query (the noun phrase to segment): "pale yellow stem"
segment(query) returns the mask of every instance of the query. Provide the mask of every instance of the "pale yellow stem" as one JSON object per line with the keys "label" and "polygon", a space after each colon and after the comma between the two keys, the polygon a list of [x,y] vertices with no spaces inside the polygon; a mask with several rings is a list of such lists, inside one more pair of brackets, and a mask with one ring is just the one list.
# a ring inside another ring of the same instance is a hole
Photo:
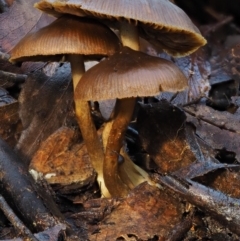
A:
{"label": "pale yellow stem", "polygon": [[105,151],[104,168],[103,172],[104,176],[104,180],[109,191],[112,196],[117,197],[123,197],[127,195],[129,190],[128,186],[124,184],[123,180],[119,177],[119,165],[120,151],[122,147],[126,129],[131,119],[135,104],[135,98],[127,98],[123,99],[117,99],[116,105],[115,107],[113,121],[111,129],[108,137],[106,149]]}
{"label": "pale yellow stem", "polygon": [[134,50],[139,51],[140,48],[139,43],[138,27],[134,25],[124,21],[123,20],[120,24],[120,36],[123,46],[126,46]]}
{"label": "pale yellow stem", "polygon": [[74,92],[76,88],[76,87],[82,76],[85,72],[85,69],[83,57],[82,55],[73,54],[68,56],[68,61],[70,62],[71,66],[72,76],[73,84]]}
{"label": "pale yellow stem", "polygon": [[[135,104],[136,98],[129,98],[127,99],[118,100],[115,107],[112,121],[108,122],[105,128],[103,135],[103,142],[105,147],[106,145],[104,164],[104,171],[103,169],[105,183],[111,195],[118,197],[121,196],[121,197],[126,196],[130,188],[134,186],[137,181],[135,182],[136,178],[134,177],[131,181],[126,172],[126,165],[131,166],[132,171],[134,168],[133,164],[128,163],[130,159],[123,163],[119,164],[120,153],[123,143],[124,135],[128,125],[131,119]],[[120,37],[123,45],[131,48],[135,50],[139,50],[139,40],[138,31],[137,27],[127,22],[123,21],[120,24]],[[120,172],[119,168],[121,164],[121,170]]]}
{"label": "pale yellow stem", "polygon": [[[94,124],[92,118],[90,105],[88,101],[84,101],[76,99],[74,94],[75,110],[77,119],[81,132],[84,141],[87,148],[90,159],[92,164],[94,168],[97,173],[97,180],[99,184],[103,197],[109,197],[110,195],[105,185],[103,177],[103,164],[104,156],[103,147],[100,141]],[[82,55],[70,55],[68,58],[71,64],[73,85],[75,91],[77,85],[85,71],[84,63]]]}

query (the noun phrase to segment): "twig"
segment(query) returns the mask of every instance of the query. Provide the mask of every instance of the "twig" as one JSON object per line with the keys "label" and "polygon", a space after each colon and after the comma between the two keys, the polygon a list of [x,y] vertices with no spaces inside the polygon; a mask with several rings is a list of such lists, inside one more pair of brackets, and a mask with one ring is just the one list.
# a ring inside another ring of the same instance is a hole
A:
{"label": "twig", "polygon": [[23,163],[10,147],[7,144],[7,143],[0,138],[0,176],[1,194],[7,201],[11,206],[12,210],[17,210],[17,212],[23,222],[28,224],[28,228],[38,232],[51,227],[57,224],[61,223],[65,223],[64,218],[58,209],[51,196],[50,196],[38,186],[28,172],[26,167]]}
{"label": "twig", "polygon": [[2,81],[0,81],[1,87],[3,85],[7,85],[7,83],[13,83],[11,84],[20,83],[24,83],[27,77],[27,75],[23,74],[18,74],[2,71],[0,69],[0,79],[4,80],[6,82],[3,84],[1,84]]}
{"label": "twig", "polygon": [[208,98],[206,95],[200,95],[198,98],[194,99],[193,100],[186,103],[182,105],[181,106],[181,107],[185,107],[190,106],[196,104],[198,104],[201,100],[203,98],[209,99]]}
{"label": "twig", "polygon": [[230,132],[237,133],[236,130],[229,128],[228,129],[225,125],[225,123],[221,124],[218,124],[202,116],[198,115],[197,115],[193,112],[185,108],[182,109],[188,114],[192,116],[193,116],[199,120],[200,120],[214,126],[224,130],[226,130]]}
{"label": "twig", "polygon": [[3,212],[7,218],[20,233],[28,238],[29,241],[39,241],[31,232],[23,223],[15,214],[11,208],[10,207],[5,200],[1,194],[0,197],[0,207]]}

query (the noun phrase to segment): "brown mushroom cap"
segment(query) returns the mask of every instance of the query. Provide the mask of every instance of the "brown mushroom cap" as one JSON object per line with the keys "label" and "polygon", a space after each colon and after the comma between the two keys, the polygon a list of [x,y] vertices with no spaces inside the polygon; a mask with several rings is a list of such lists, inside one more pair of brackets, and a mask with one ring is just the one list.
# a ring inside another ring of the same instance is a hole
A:
{"label": "brown mushroom cap", "polygon": [[141,36],[159,44],[168,53],[175,56],[181,56],[189,54],[193,52],[201,46],[206,45],[206,41],[202,36],[199,31],[182,9],[177,6],[168,0],[108,0],[60,0],[42,0],[34,6],[45,12],[55,15],[66,13],[81,16],[87,15],[99,18],[114,20],[126,20],[139,25],[140,29]]}
{"label": "brown mushroom cap", "polygon": [[141,96],[152,96],[156,95],[161,91],[177,92],[183,90],[187,87],[187,80],[183,73],[170,61],[156,57],[153,57],[138,51],[135,51],[125,46],[120,53],[116,53],[87,71],[82,77],[80,83],[76,86],[75,97],[76,99],[87,100],[101,100],[119,98],[125,98]]}
{"label": "brown mushroom cap", "polygon": [[97,57],[110,55],[116,52],[120,47],[118,38],[108,27],[92,19],[81,18],[70,15],[64,15],[47,26],[34,33],[27,34],[13,49],[12,48],[10,62],[37,61],[61,61],[62,55],[69,54],[81,54],[89,57],[90,56]]}

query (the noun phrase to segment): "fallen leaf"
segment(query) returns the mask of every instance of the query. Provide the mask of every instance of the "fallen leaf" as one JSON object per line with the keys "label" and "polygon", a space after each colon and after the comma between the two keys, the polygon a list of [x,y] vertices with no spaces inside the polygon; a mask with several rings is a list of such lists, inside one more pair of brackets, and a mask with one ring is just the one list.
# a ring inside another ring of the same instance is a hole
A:
{"label": "fallen leaf", "polygon": [[51,134],[63,125],[72,124],[74,123],[73,103],[73,99],[71,75],[70,64],[64,64],[63,66],[58,68],[52,77],[47,77],[46,75],[39,71],[29,76],[24,85],[19,98],[20,106],[19,114],[23,125],[24,130],[21,135],[18,144],[15,146],[18,151],[25,159],[29,163],[33,155],[39,147],[42,141],[43,141]]}
{"label": "fallen leaf", "polygon": [[0,49],[2,52],[9,53],[19,40],[24,37],[28,33],[34,31],[50,23],[54,19],[45,14],[33,7],[33,4],[37,2],[37,0],[25,1],[21,0],[13,1],[13,5],[9,9],[9,11],[4,13],[0,15],[0,41],[1,45]]}
{"label": "fallen leaf", "polygon": [[[210,76],[211,72],[211,66],[205,49],[201,48],[194,53],[188,56],[179,58],[175,58],[171,57],[164,53],[159,55],[159,57],[162,57],[172,61],[180,68],[188,80],[188,90],[180,93],[180,97],[176,96],[182,100],[173,102],[175,103],[182,104],[186,104],[186,103],[199,98],[202,96],[208,96],[211,87],[209,81]],[[163,99],[166,93],[160,93],[158,99]],[[173,93],[171,96],[175,96]]]}
{"label": "fallen leaf", "polygon": [[236,96],[238,93],[239,85],[239,81],[235,80],[231,80],[222,83],[213,85],[209,93],[209,97],[207,100],[207,105],[210,106],[215,109],[222,111],[226,110],[230,110],[234,105],[231,100],[231,97]]}
{"label": "fallen leaf", "polygon": [[[0,51],[6,53],[10,53],[11,49],[27,34],[32,31],[36,31],[38,29],[43,27],[52,22],[55,19],[45,14],[33,7],[33,4],[37,2],[37,0],[26,1],[22,0],[14,1],[12,5],[7,12],[0,14]],[[43,66],[43,64],[35,63],[26,63],[28,64],[23,64],[22,69],[23,73],[27,73],[31,71],[39,68]],[[9,68],[12,68],[7,64],[3,64],[1,69],[6,71],[10,71]]]}
{"label": "fallen leaf", "polygon": [[194,117],[219,128],[223,129],[240,134],[240,126],[239,117],[240,117],[238,113],[234,114],[232,114],[226,111],[222,111],[222,112],[215,110],[214,109],[203,104],[199,104],[195,106],[192,106],[184,107],[184,109],[187,113],[187,115],[190,121],[194,119],[191,118]]}
{"label": "fallen leaf", "polygon": [[163,100],[161,102],[148,105],[143,105],[140,109],[137,120],[138,131],[141,142],[144,149],[150,156],[158,166],[162,172],[170,172],[175,171],[182,167],[186,166],[190,164],[196,160],[196,158],[192,152],[187,140],[185,130],[185,121],[186,117],[183,111],[176,107]]}
{"label": "fallen leaf", "polygon": [[240,138],[239,131],[240,127],[239,118],[239,113],[237,112],[234,114],[224,111],[223,112],[217,111],[203,104],[184,108],[187,113],[188,113],[187,117],[188,121],[194,124],[196,128],[196,134],[210,146],[214,149],[217,150],[225,149],[227,151],[236,153],[236,159],[240,161],[240,148],[238,143],[240,143]]}
{"label": "fallen leaf", "polygon": [[125,200],[116,207],[109,216],[106,217],[98,226],[98,232],[89,236],[90,240],[102,241],[103,240],[109,241],[116,240],[124,240],[128,241],[133,240],[150,240],[154,238],[158,240],[165,240],[166,237],[173,228],[181,219],[183,209],[179,201],[164,191],[162,191],[156,187],[150,185],[144,182],[134,189]]}

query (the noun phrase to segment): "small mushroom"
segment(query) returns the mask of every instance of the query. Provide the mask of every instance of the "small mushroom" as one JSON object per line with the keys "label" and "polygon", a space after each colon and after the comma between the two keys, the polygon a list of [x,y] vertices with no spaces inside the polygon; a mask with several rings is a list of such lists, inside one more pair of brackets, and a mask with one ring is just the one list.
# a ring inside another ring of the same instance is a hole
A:
{"label": "small mushroom", "polygon": [[120,53],[116,53],[92,68],[85,73],[76,88],[75,95],[75,99],[88,101],[91,100],[97,101],[98,100],[112,99],[117,98],[117,102],[114,111],[112,124],[109,132],[106,146],[103,172],[105,183],[111,195],[116,196],[125,196],[128,192],[128,188],[120,178],[118,169],[119,167],[118,161],[120,156],[120,149],[122,148],[125,131],[131,119],[137,97],[149,96],[153,96],[157,94],[161,91],[177,92],[183,90],[187,87],[187,79],[179,69],[170,61],[156,57],[153,57],[138,51],[135,51],[125,46]]}
{"label": "small mushroom", "polygon": [[[37,61],[61,61],[63,58],[71,63],[72,75],[74,90],[85,71],[84,64],[84,60],[93,59],[100,59],[101,57],[111,55],[119,49],[119,41],[117,37],[109,28],[93,19],[81,18],[69,15],[64,15],[49,25],[41,29],[34,33],[31,33],[26,36],[15,46],[11,52],[10,62]],[[92,163],[98,175],[98,181],[100,184],[103,191],[104,185],[102,175],[102,164],[104,157],[103,149],[98,137],[95,126],[92,120],[89,102],[75,99],[75,107],[77,119]],[[108,195],[106,191],[104,195]]]}

